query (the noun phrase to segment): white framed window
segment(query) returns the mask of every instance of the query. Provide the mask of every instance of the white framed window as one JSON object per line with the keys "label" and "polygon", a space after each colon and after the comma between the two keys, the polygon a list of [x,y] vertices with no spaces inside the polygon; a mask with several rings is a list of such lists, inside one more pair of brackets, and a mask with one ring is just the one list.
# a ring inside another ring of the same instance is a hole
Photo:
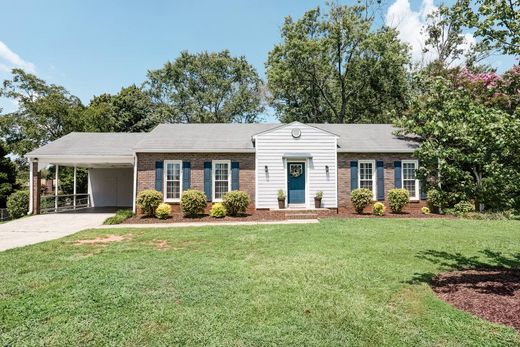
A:
{"label": "white framed window", "polygon": [[358,188],[364,188],[369,189],[373,194],[373,199],[376,200],[376,179],[375,160],[361,160],[359,162],[358,182]]}
{"label": "white framed window", "polygon": [[410,195],[410,199],[415,200],[419,200],[419,181],[416,177],[416,171],[418,168],[418,160],[402,160],[402,187],[408,190]]}
{"label": "white framed window", "polygon": [[164,190],[164,201],[174,202],[179,201],[182,193],[182,161],[176,160],[164,160]]}
{"label": "white framed window", "polygon": [[214,160],[212,163],[212,171],[213,175],[212,179],[213,195],[213,201],[222,201],[224,194],[231,190],[231,162],[228,160]]}

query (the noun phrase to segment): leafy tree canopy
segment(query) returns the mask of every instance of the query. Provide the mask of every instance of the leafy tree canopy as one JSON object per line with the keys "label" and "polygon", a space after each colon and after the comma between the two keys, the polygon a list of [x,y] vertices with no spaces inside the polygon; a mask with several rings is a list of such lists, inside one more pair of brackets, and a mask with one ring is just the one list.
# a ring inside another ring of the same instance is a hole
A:
{"label": "leafy tree canopy", "polygon": [[404,67],[409,63],[408,47],[399,41],[396,31],[386,26],[372,30],[374,19],[366,16],[367,8],[362,6],[347,6],[331,5],[329,12],[323,15],[318,7],[306,12],[301,19],[294,21],[291,17],[287,17],[281,31],[283,43],[277,44],[269,54],[266,66],[268,85],[271,96],[271,104],[282,123],[290,121],[344,123],[367,122],[371,123],[388,122],[391,112],[401,112],[405,106],[407,90],[407,75]]}
{"label": "leafy tree canopy", "polygon": [[4,81],[3,86],[0,90],[0,95],[18,101],[18,110],[0,117],[0,132],[7,145],[10,152],[20,156],[35,148],[39,147],[72,131],[79,131],[85,128],[85,123],[82,115],[84,107],[79,99],[68,92],[65,88],[53,84],[49,84],[33,75],[25,72],[20,69],[12,69],[12,79]]}
{"label": "leafy tree canopy", "polygon": [[14,164],[8,156],[7,158],[7,151],[5,150],[5,146],[3,142],[0,142],[0,208],[5,208],[8,196],[18,188],[16,181],[16,168]]}
{"label": "leafy tree canopy", "polygon": [[196,54],[192,54],[185,51],[173,62],[167,62],[161,69],[149,71],[145,87],[156,107],[154,111],[154,118],[155,122],[186,123],[225,123],[232,122],[251,123],[259,120],[259,114],[263,111],[262,98],[262,82],[254,68],[246,61],[245,57],[232,57],[228,50],[216,53],[204,52]]}

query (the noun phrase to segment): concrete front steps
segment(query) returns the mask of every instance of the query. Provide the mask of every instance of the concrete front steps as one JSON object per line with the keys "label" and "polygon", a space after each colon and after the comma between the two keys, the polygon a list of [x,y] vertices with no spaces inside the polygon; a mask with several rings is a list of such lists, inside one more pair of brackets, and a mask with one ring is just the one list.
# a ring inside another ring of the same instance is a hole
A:
{"label": "concrete front steps", "polygon": [[284,215],[285,215],[285,219],[289,220],[312,219],[317,219],[321,216],[330,214],[333,211],[326,209],[301,209],[287,208],[289,209],[277,210],[279,211],[283,211]]}

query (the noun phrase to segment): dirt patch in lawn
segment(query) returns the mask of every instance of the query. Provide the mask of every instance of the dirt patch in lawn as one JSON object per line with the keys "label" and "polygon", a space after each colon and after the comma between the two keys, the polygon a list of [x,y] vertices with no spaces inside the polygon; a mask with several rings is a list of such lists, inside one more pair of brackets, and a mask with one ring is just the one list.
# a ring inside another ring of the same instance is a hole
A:
{"label": "dirt patch in lawn", "polygon": [[520,269],[485,269],[481,270],[472,270],[456,271],[439,274],[432,281],[432,287],[437,296],[441,299],[460,309],[467,311],[492,322],[511,326],[520,332]]}
{"label": "dirt patch in lawn", "polygon": [[109,235],[105,237],[99,237],[94,239],[90,239],[78,240],[73,243],[79,245],[86,244],[105,244],[114,242],[118,242],[126,240],[131,239],[131,235],[127,235],[123,236],[119,235]]}

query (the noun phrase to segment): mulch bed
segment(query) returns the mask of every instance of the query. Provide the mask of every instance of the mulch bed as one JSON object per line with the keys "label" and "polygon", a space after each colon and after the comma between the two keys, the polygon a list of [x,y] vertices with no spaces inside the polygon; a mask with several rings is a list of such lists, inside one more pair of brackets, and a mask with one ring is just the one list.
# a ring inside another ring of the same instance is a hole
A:
{"label": "mulch bed", "polygon": [[440,274],[433,279],[432,284],[433,290],[439,298],[458,308],[474,314],[495,323],[505,324],[513,327],[520,332],[520,269],[485,269],[483,270],[469,270],[448,272]]}
{"label": "mulch bed", "polygon": [[410,210],[412,211],[407,211],[400,213],[393,213],[386,211],[384,216],[376,216],[372,213],[366,212],[359,214],[353,211],[341,211],[337,214],[329,216],[331,217],[350,218],[438,218],[447,219],[445,218],[452,219],[456,217],[449,215],[443,215],[431,213],[429,214],[424,214],[419,210]]}
{"label": "mulch bed", "polygon": [[280,216],[269,214],[268,211],[259,211],[252,214],[246,214],[235,217],[227,216],[223,218],[215,218],[211,217],[207,214],[203,214],[196,217],[188,218],[179,213],[173,213],[171,217],[163,220],[152,217],[146,217],[137,215],[127,219],[122,223],[127,224],[157,224],[168,223],[191,222],[228,222],[251,221],[267,221],[286,220]]}

